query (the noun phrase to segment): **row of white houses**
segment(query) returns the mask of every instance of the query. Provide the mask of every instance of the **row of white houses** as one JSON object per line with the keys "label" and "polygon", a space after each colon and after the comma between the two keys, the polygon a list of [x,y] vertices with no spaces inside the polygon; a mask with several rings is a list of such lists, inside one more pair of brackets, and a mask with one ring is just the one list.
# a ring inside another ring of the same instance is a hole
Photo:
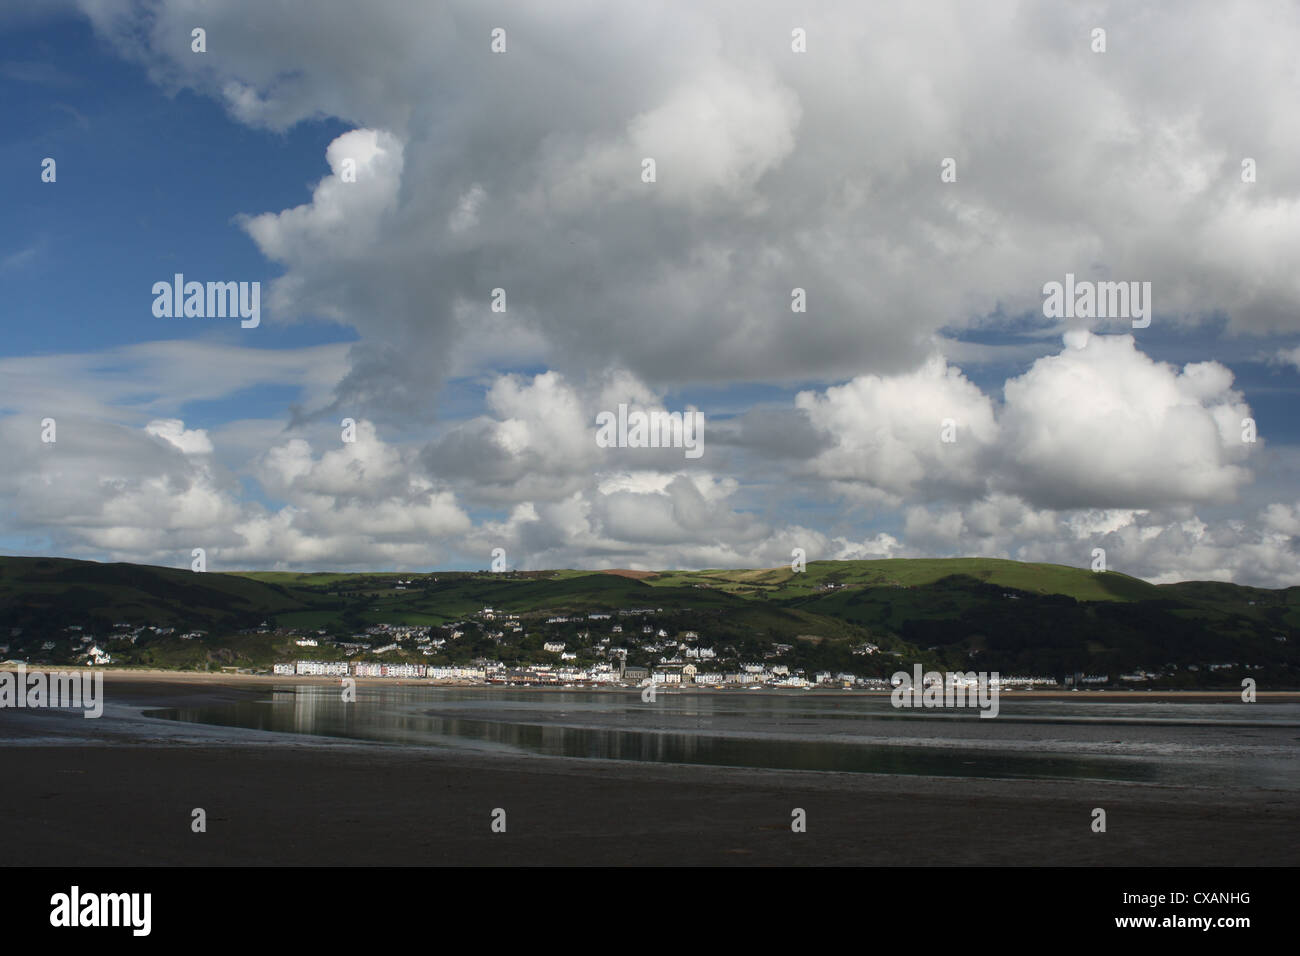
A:
{"label": "row of white houses", "polygon": [[273,674],[277,676],[375,677],[462,680],[485,680],[486,673],[483,667],[439,666],[411,663],[345,662],[300,661],[288,663],[277,663],[273,665]]}

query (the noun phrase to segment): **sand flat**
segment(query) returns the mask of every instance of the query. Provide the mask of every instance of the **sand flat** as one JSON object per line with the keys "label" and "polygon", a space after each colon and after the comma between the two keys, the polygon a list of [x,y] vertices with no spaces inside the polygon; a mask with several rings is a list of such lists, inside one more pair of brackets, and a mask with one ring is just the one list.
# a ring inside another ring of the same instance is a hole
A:
{"label": "sand flat", "polygon": [[[1189,788],[1113,782],[974,779],[878,774],[781,771],[464,752],[445,748],[371,743],[141,719],[139,709],[260,697],[277,678],[160,674],[116,673],[105,717],[88,721],[75,712],[0,712],[0,800],[9,822],[2,861],[8,865],[428,865],[792,864],[803,865],[1296,865],[1300,812],[1294,793],[1256,789]],[[497,807],[507,811],[507,833],[491,833],[491,813]],[[208,833],[190,832],[191,810],[207,811]],[[1092,833],[1092,808],[1107,809],[1108,832]],[[807,833],[790,832],[791,810],[807,811]]]}

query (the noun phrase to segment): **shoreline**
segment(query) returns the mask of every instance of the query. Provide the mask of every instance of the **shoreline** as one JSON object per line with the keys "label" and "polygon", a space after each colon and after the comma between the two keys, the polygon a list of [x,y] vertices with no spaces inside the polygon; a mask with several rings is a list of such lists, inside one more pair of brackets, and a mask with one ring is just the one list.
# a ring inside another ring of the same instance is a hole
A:
{"label": "shoreline", "polygon": [[[52,667],[27,665],[28,672],[102,673],[106,683],[126,681],[190,684],[217,684],[339,686],[339,678],[309,676],[187,671],[158,669],[70,666]],[[1119,700],[1131,702],[1240,702],[1240,690],[1117,690],[999,690],[999,696],[1006,698],[1050,700]],[[359,686],[419,686],[462,689],[504,689],[515,691],[550,693],[579,691],[588,693],[639,694],[643,688],[636,685],[573,685],[501,684],[416,678],[350,677]],[[889,690],[850,689],[818,687],[802,688],[762,686],[757,689],[764,693],[796,696],[812,694],[842,698],[867,697],[889,697]],[[656,694],[729,694],[755,691],[756,685],[728,687],[659,684]],[[1260,702],[1300,703],[1300,691],[1278,691],[1256,690]],[[16,670],[16,664],[8,661],[0,664],[0,672]]]}
{"label": "shoreline", "polygon": [[[140,670],[102,670],[116,692],[97,721],[69,711],[0,711],[0,802],[9,814],[3,865],[72,866],[564,865],[1037,866],[1293,866],[1300,862],[1300,845],[1284,837],[1300,829],[1300,808],[1292,791],[1261,786],[1193,785],[1115,780],[1008,778],[797,770],[583,758],[362,740],[159,720],[142,716],[150,708],[252,700],[274,684],[338,685],[327,679]],[[1107,833],[1091,832],[1092,811],[1099,806],[1110,816]],[[508,813],[507,833],[493,833],[489,824],[497,807]],[[807,811],[807,832],[791,833],[792,807]],[[207,812],[208,832],[190,831],[193,808]],[[87,807],[94,808],[94,827],[86,829]],[[1138,693],[1100,695],[1134,701]],[[820,695],[861,696],[853,692],[826,691]]]}

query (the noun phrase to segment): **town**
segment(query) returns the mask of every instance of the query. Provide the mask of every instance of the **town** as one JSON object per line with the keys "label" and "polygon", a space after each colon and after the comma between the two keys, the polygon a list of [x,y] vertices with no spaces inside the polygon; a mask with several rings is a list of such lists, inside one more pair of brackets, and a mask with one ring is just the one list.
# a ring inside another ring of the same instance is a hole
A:
{"label": "town", "polygon": [[[241,633],[265,641],[276,658],[267,664],[217,663],[222,671],[292,677],[420,680],[433,683],[520,686],[709,688],[714,689],[792,688],[888,691],[899,683],[889,675],[897,672],[905,654],[864,640],[852,646],[851,654],[860,664],[850,669],[800,666],[804,649],[791,642],[725,639],[712,641],[695,629],[681,629],[660,607],[638,607],[578,614],[519,613],[485,606],[465,619],[441,625],[375,624],[355,632],[279,627],[268,621]],[[77,663],[93,666],[149,664],[152,658],[132,653],[140,646],[205,641],[208,632],[117,622],[107,634],[96,636],[80,625],[70,625],[52,639],[42,640],[27,657],[33,663]],[[1073,689],[1146,684],[1163,676],[1159,672],[1140,670],[1115,676],[1078,673],[1065,675],[1007,674],[997,679],[1001,690]],[[10,654],[11,644],[0,644],[0,660]],[[13,627],[10,638],[21,638],[23,629]]]}

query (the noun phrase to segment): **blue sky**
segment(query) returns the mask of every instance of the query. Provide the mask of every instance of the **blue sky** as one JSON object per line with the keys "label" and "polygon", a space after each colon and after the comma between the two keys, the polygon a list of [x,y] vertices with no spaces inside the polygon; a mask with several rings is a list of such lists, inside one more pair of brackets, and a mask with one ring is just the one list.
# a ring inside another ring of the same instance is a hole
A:
{"label": "blue sky", "polygon": [[[181,267],[203,277],[231,274],[267,281],[281,271],[267,262],[233,221],[238,214],[296,205],[309,195],[310,184],[320,173],[324,146],[345,129],[336,121],[306,122],[282,133],[252,129],[231,121],[220,104],[186,90],[170,96],[149,81],[141,67],[115,56],[82,17],[70,15],[0,35],[1,86],[10,123],[0,154],[8,171],[0,195],[9,214],[2,257],[6,290],[6,355],[65,351],[71,342],[87,350],[166,337],[200,338],[219,330],[180,320],[161,328],[148,307],[150,285]],[[353,339],[347,330],[326,323],[305,323],[296,328],[268,324],[262,348]],[[33,156],[57,159],[57,189],[19,170],[31,166]]]}
{"label": "blue sky", "polygon": [[[256,4],[116,0],[0,17],[0,96],[5,104],[1,238],[0,430],[14,456],[1,488],[0,546],[14,551],[187,566],[190,547],[205,546],[224,567],[385,568],[482,567],[498,545],[518,567],[775,565],[801,546],[814,558],[984,554],[1087,566],[1093,546],[1106,546],[1117,568],[1157,581],[1201,577],[1295,584],[1300,320],[1297,143],[1285,119],[1298,82],[1285,42],[1297,20],[1287,16],[1228,51],[1213,44],[1220,14],[1199,5],[1176,36],[1137,50],[1140,23],[1119,4],[1099,8],[1117,43],[1098,58],[1072,11],[984,24],[939,3],[969,49],[996,47],[1025,65],[1021,79],[978,57],[953,57],[917,17],[831,4],[809,19],[813,44],[803,58],[788,51],[789,14],[776,4],[608,13],[597,22],[583,5],[419,8],[384,2],[360,20],[347,3],[322,3],[310,23]],[[1151,280],[1156,304],[1151,327],[1133,331],[1125,320],[1064,323],[1043,317],[1041,286],[1068,271],[1093,279]],[[595,448],[594,415],[618,405],[705,413],[708,454],[692,462],[673,449]],[[151,286],[178,271],[189,279],[260,283],[262,323],[153,316]],[[509,25],[511,49],[494,56],[483,39],[498,20]],[[1243,184],[1236,170],[1245,151],[1259,160],[1259,182]],[[853,44],[869,34],[891,55],[866,59]],[[807,288],[809,312],[790,313],[788,288]],[[940,182],[939,160],[957,155],[958,182]],[[59,421],[54,446],[36,440],[45,416]],[[1240,418],[1256,420],[1261,442],[1242,445]],[[505,315],[486,304],[498,285],[511,295]],[[644,183],[640,160],[652,153],[661,177]],[[1216,92],[1230,75],[1242,95],[1236,105]],[[208,49],[190,50],[191,28],[203,22]],[[340,440],[343,418],[360,422],[357,442]],[[40,181],[45,156],[57,160],[57,183]],[[951,448],[937,437],[949,416],[958,428]],[[342,158],[359,163],[355,184],[340,173]],[[887,64],[915,63],[911,80]]]}

